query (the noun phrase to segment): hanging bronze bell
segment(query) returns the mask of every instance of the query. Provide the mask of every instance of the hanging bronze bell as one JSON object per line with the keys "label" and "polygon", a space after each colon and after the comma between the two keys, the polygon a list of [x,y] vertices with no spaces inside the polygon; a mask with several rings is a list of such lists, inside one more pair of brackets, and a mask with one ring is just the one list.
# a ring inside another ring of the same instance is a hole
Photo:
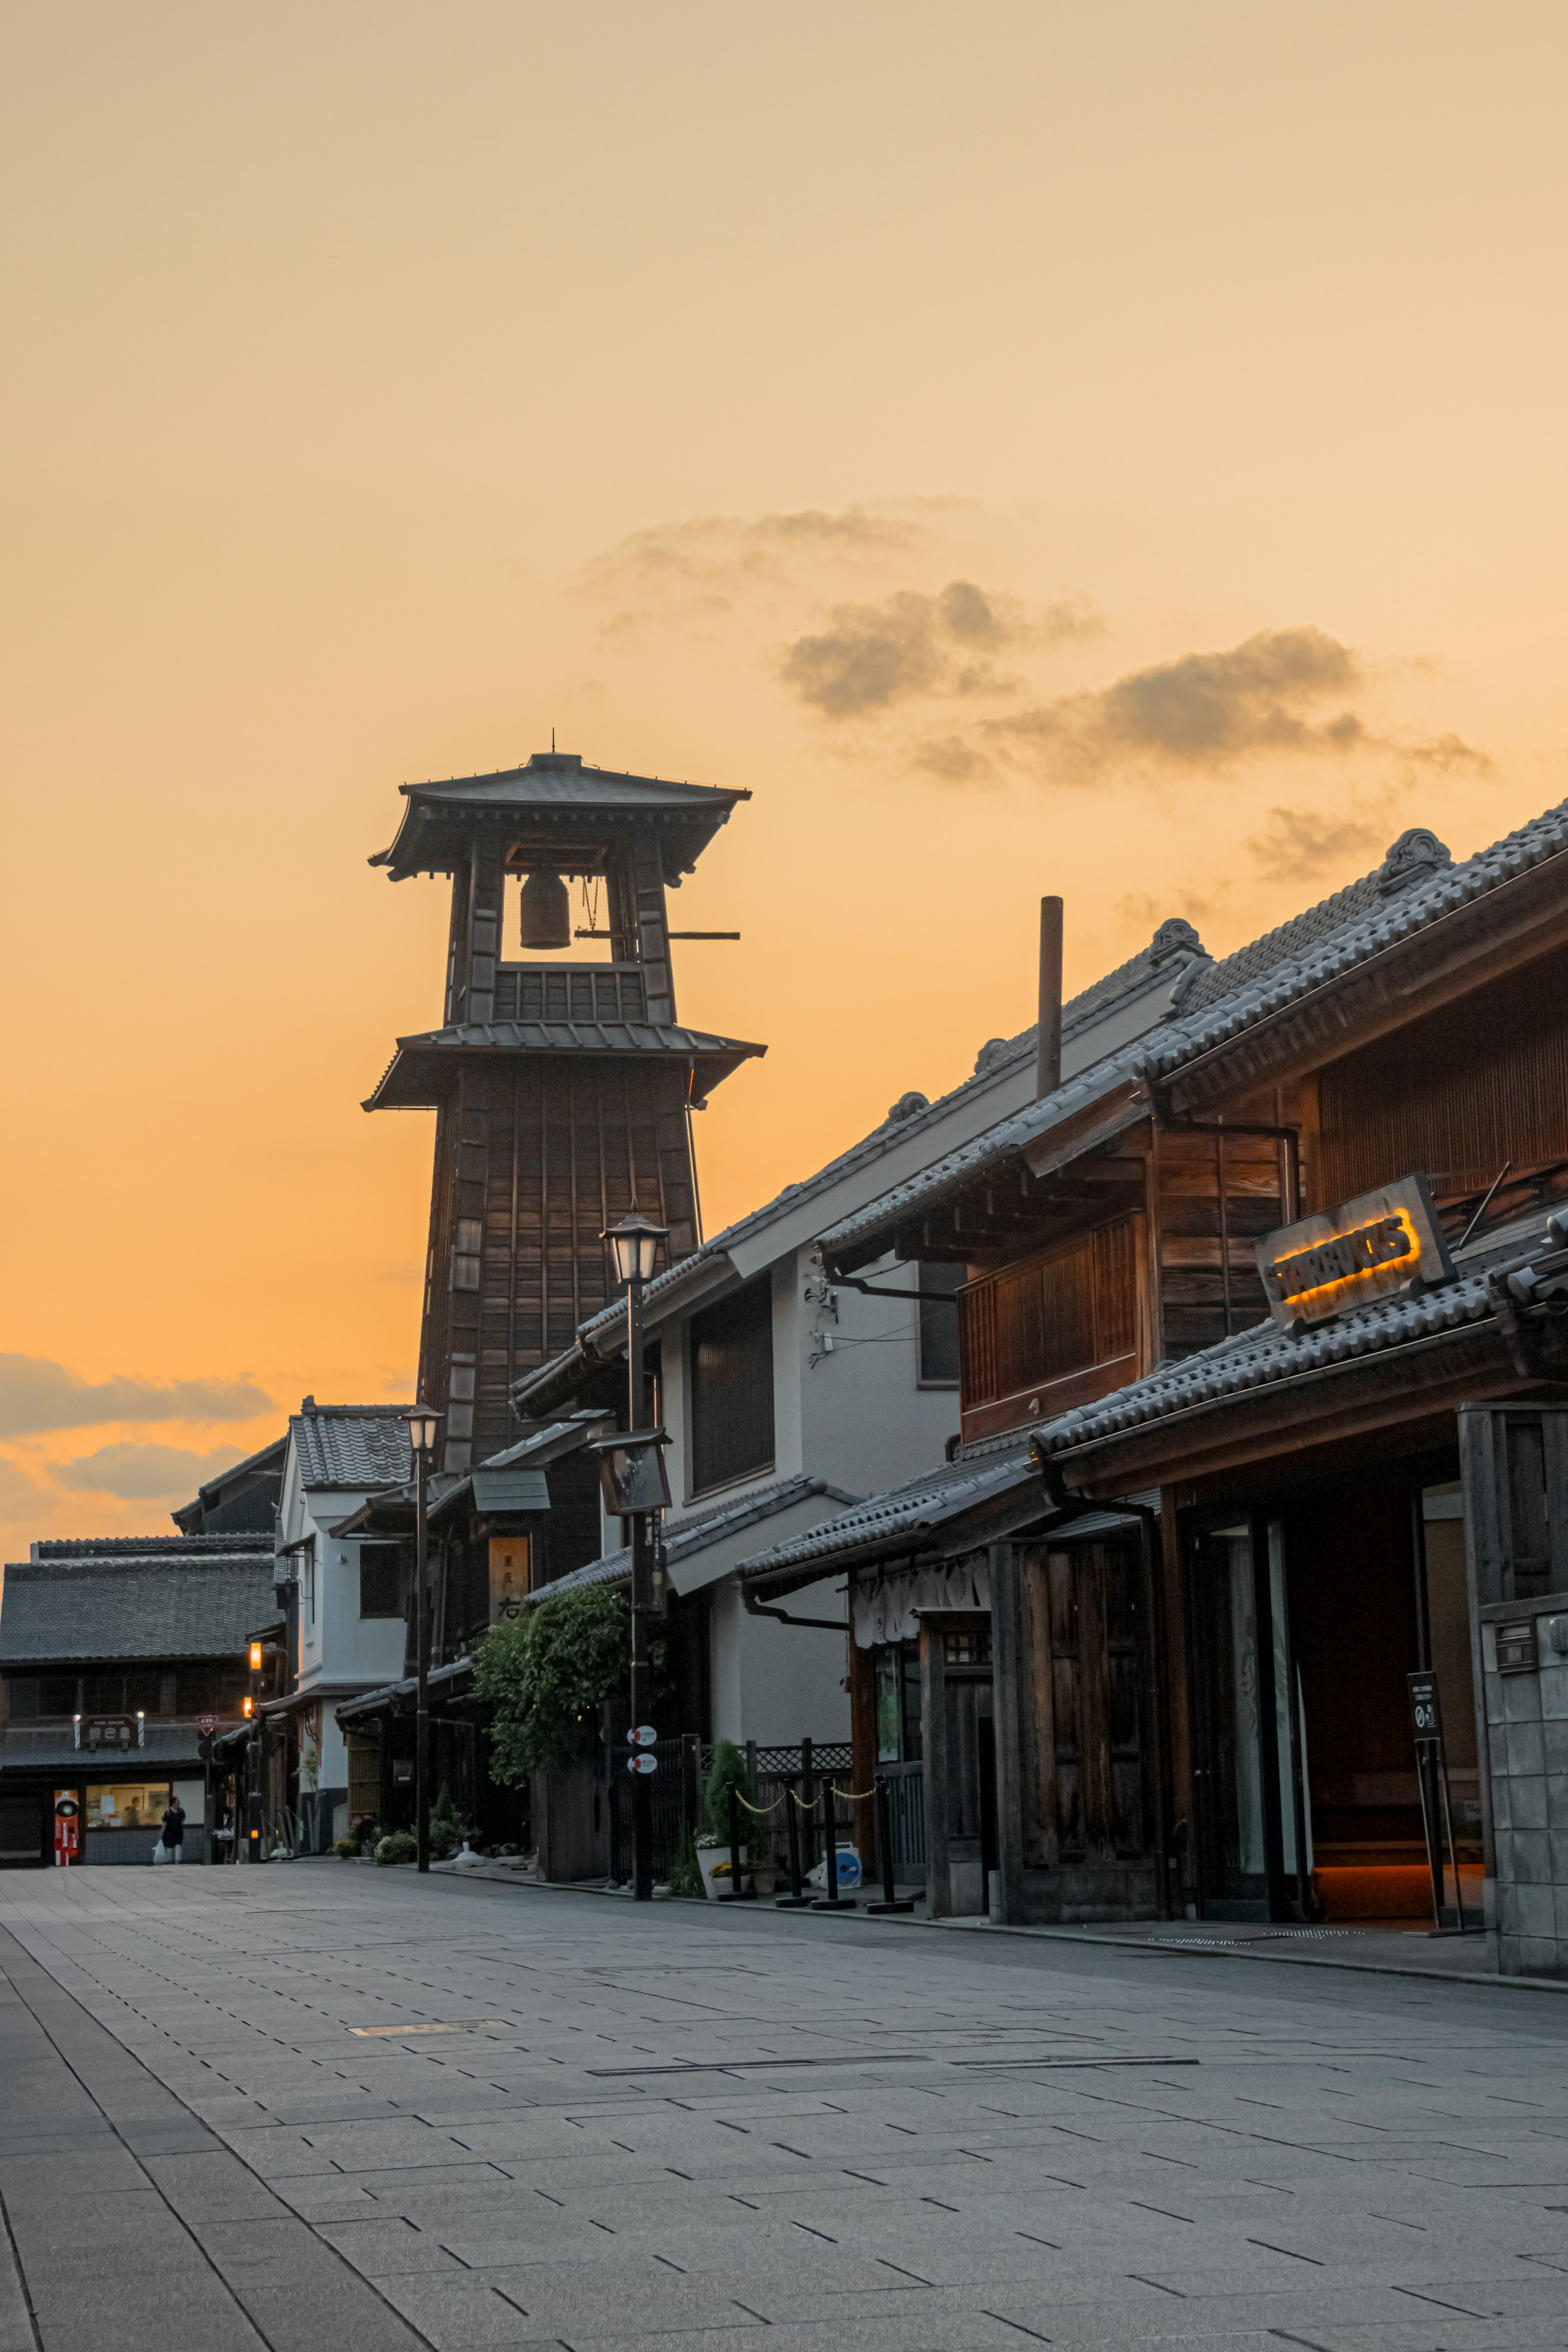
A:
{"label": "hanging bronze bell", "polygon": [[569,894],[564,881],[556,874],[538,870],[528,876],[521,894],[521,942],[524,950],[553,950],[570,946],[572,938]]}

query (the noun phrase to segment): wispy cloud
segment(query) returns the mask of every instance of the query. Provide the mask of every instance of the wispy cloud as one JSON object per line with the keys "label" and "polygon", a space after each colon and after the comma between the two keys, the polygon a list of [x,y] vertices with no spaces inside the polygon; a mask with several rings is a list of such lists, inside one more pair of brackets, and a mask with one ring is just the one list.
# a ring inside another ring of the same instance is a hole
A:
{"label": "wispy cloud", "polygon": [[171,1496],[194,1496],[201,1485],[245,1457],[233,1446],[205,1453],[148,1442],[121,1441],[101,1446],[89,1454],[53,1465],[54,1475],[68,1488],[109,1494],[126,1500],[155,1499]]}
{"label": "wispy cloud", "polygon": [[1065,601],[1031,618],[1018,600],[962,579],[952,581],[934,595],[901,590],[879,604],[843,604],[832,609],[826,630],[799,636],[788,648],[781,668],[782,680],[797,698],[832,721],[876,715],[915,698],[959,698],[1016,692],[1019,681],[997,671],[992,656],[1003,651],[1083,634],[1096,625],[1088,606],[1075,600]]}
{"label": "wispy cloud", "polygon": [[1266,877],[1276,881],[1313,881],[1331,873],[1346,874],[1352,864],[1363,871],[1381,858],[1397,829],[1394,794],[1388,794],[1373,809],[1337,812],[1315,808],[1276,806],[1270,810],[1265,824],[1247,841],[1247,849]]}
{"label": "wispy cloud", "polygon": [[743,589],[785,583],[800,568],[891,560],[910,551],[927,528],[916,514],[858,504],[837,510],[811,509],[747,517],[710,515],[654,526],[631,534],[588,565],[580,583],[590,596],[626,606],[609,625],[622,631],[653,610],[728,609]]}
{"label": "wispy cloud", "polygon": [[270,1409],[271,1399],[249,1379],[200,1379],[161,1382],[121,1375],[100,1382],[87,1381],[55,1361],[16,1353],[0,1353],[0,1437],[114,1423],[223,1422],[249,1420]]}

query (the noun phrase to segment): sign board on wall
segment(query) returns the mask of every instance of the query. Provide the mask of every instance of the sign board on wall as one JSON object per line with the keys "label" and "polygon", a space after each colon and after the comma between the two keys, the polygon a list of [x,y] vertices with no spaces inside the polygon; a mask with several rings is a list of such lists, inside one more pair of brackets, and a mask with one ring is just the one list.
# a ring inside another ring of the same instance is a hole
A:
{"label": "sign board on wall", "polygon": [[1452,1278],[1453,1268],[1425,1178],[1412,1176],[1267,1235],[1256,1245],[1259,1272],[1274,1319],[1284,1327],[1318,1324],[1351,1308],[1395,1294],[1416,1281],[1431,1285]]}
{"label": "sign board on wall", "polygon": [[531,1588],[531,1538],[527,1536],[489,1538],[489,1622],[495,1623],[510,1622],[521,1615],[523,1598]]}

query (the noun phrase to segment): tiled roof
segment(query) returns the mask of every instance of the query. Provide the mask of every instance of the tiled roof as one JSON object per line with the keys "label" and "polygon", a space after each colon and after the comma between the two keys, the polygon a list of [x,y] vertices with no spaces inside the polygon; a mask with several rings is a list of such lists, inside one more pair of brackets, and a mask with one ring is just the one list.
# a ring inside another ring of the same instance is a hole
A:
{"label": "tiled roof", "polygon": [[1491,1268],[1520,1262],[1521,1254],[1542,1240],[1542,1217],[1538,1213],[1495,1231],[1460,1255],[1457,1279],[1414,1297],[1396,1297],[1342,1315],[1317,1328],[1294,1336],[1269,1319],[1039,1427],[1037,1442],[1041,1452],[1057,1453],[1208,1404],[1242,1391],[1257,1390],[1485,1321],[1493,1316],[1485,1277]]}
{"label": "tiled roof", "polygon": [[[816,1496],[847,1503],[858,1500],[822,1479],[802,1474],[714,1503],[676,1519],[666,1519],[662,1533],[667,1559],[674,1562],[697,1555],[725,1538]],[[569,1591],[630,1580],[632,1552],[626,1547],[542,1587],[528,1598],[531,1604]]]}
{"label": "tiled roof", "polygon": [[[993,1038],[980,1049],[973,1076],[932,1102],[914,1095],[902,1096],[879,1127],[819,1169],[706,1240],[699,1250],[678,1261],[647,1286],[645,1299],[652,1303],[679,1278],[684,1280],[702,1259],[718,1258],[868,1165],[945,1119],[967,1097],[994,1083],[998,1072],[1035,1055],[1037,1031],[1033,1025],[1010,1039]],[[1120,1005],[1148,990],[1163,974],[1205,969],[1207,960],[1196,932],[1178,918],[1161,924],[1149,946],[1063,1005],[1062,1034],[1066,1042],[1095,1026]],[[625,1302],[619,1298],[579,1327],[584,1338],[625,1324]]]}
{"label": "tiled roof", "polygon": [[1568,847],[1568,803],[1564,803],[1459,866],[1430,860],[1401,868],[1397,843],[1381,868],[1216,965],[1199,967],[1180,1012],[1076,1076],[1053,1094],[1029,1105],[826,1231],[821,1238],[830,1255],[840,1255],[987,1169],[1013,1157],[1073,1115],[1126,1083],[1158,1079],[1449,913]]}
{"label": "tiled roof", "polygon": [[[1359,899],[1347,918],[1315,934],[1291,938],[1281,959],[1242,979],[1211,1004],[1202,1004],[1145,1042],[1143,1059],[1147,1075],[1160,1076],[1287,1005],[1568,848],[1568,802],[1562,803],[1461,864],[1439,865],[1385,894],[1380,884],[1374,904]],[[1299,929],[1294,924],[1274,938],[1284,938]],[[1351,899],[1365,884],[1338,896]]]}
{"label": "tiled roof", "polygon": [[239,1654],[256,1624],[276,1613],[270,1539],[246,1545],[218,1539],[147,1538],[110,1553],[100,1544],[39,1546],[42,1558],[6,1567],[0,1612],[0,1662],[9,1665],[83,1660],[219,1657]]}
{"label": "tiled roof", "polygon": [[700,1066],[693,1100],[705,1099],[706,1092],[745,1060],[765,1055],[765,1045],[679,1027],[647,1023],[580,1021],[499,1021],[453,1024],[437,1030],[399,1038],[394,1057],[363,1106],[367,1109],[406,1104],[417,1108],[430,1093],[421,1076],[434,1056],[437,1063],[458,1053],[489,1050],[541,1054],[596,1052],[608,1055],[661,1055],[687,1059]]}
{"label": "tiled roof", "polygon": [[232,1535],[39,1539],[31,1546],[31,1562],[83,1559],[205,1559],[253,1555],[271,1560],[274,1547],[271,1535],[257,1532]]}
{"label": "tiled roof", "polygon": [[[1037,1482],[1031,1461],[1028,1433],[1011,1433],[1006,1445],[972,1459],[959,1458],[928,1471],[901,1486],[866,1500],[833,1518],[741,1562],[748,1583],[777,1571],[797,1569],[894,1538],[917,1538],[987,1502],[1001,1499],[1009,1490]],[[1041,1516],[1047,1507],[1042,1494]]]}
{"label": "tiled roof", "polygon": [[506,770],[468,776],[406,783],[399,788],[406,796],[472,803],[494,803],[509,809],[563,806],[572,808],[615,807],[646,810],[666,808],[679,812],[729,805],[752,797],[748,790],[716,787],[605,770],[584,761],[579,754],[533,753],[526,763]]}
{"label": "tiled roof", "polygon": [[397,1416],[401,1409],[392,1404],[320,1406],[309,1398],[289,1423],[302,1486],[309,1491],[337,1489],[367,1491],[405,1481],[409,1477],[410,1450],[407,1424]]}

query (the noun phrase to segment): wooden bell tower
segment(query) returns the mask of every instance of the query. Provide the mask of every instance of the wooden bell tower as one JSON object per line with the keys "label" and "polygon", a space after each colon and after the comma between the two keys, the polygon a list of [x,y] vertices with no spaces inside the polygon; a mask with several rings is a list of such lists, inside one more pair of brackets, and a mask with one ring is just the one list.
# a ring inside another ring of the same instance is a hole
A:
{"label": "wooden bell tower", "polygon": [[[765,1048],[677,1025],[666,899],[745,793],[605,772],[552,751],[510,772],[402,787],[406,808],[394,845],[371,860],[399,881],[419,874],[450,876],[452,895],[443,1026],[404,1038],[364,1108],[434,1108],[437,1122],[419,1365],[419,1396],[446,1410],[444,1466],[459,1472],[506,1444],[512,1433],[508,1391],[522,1372],[572,1344],[577,1324],[615,1295],[602,1230],[636,1208],[668,1226],[673,1258],[695,1248],[699,1236],[689,1114],[731,1070]],[[610,944],[609,961],[573,961],[564,891],[580,879],[604,913],[587,934]],[[567,949],[509,961],[503,933],[510,923]]]}

